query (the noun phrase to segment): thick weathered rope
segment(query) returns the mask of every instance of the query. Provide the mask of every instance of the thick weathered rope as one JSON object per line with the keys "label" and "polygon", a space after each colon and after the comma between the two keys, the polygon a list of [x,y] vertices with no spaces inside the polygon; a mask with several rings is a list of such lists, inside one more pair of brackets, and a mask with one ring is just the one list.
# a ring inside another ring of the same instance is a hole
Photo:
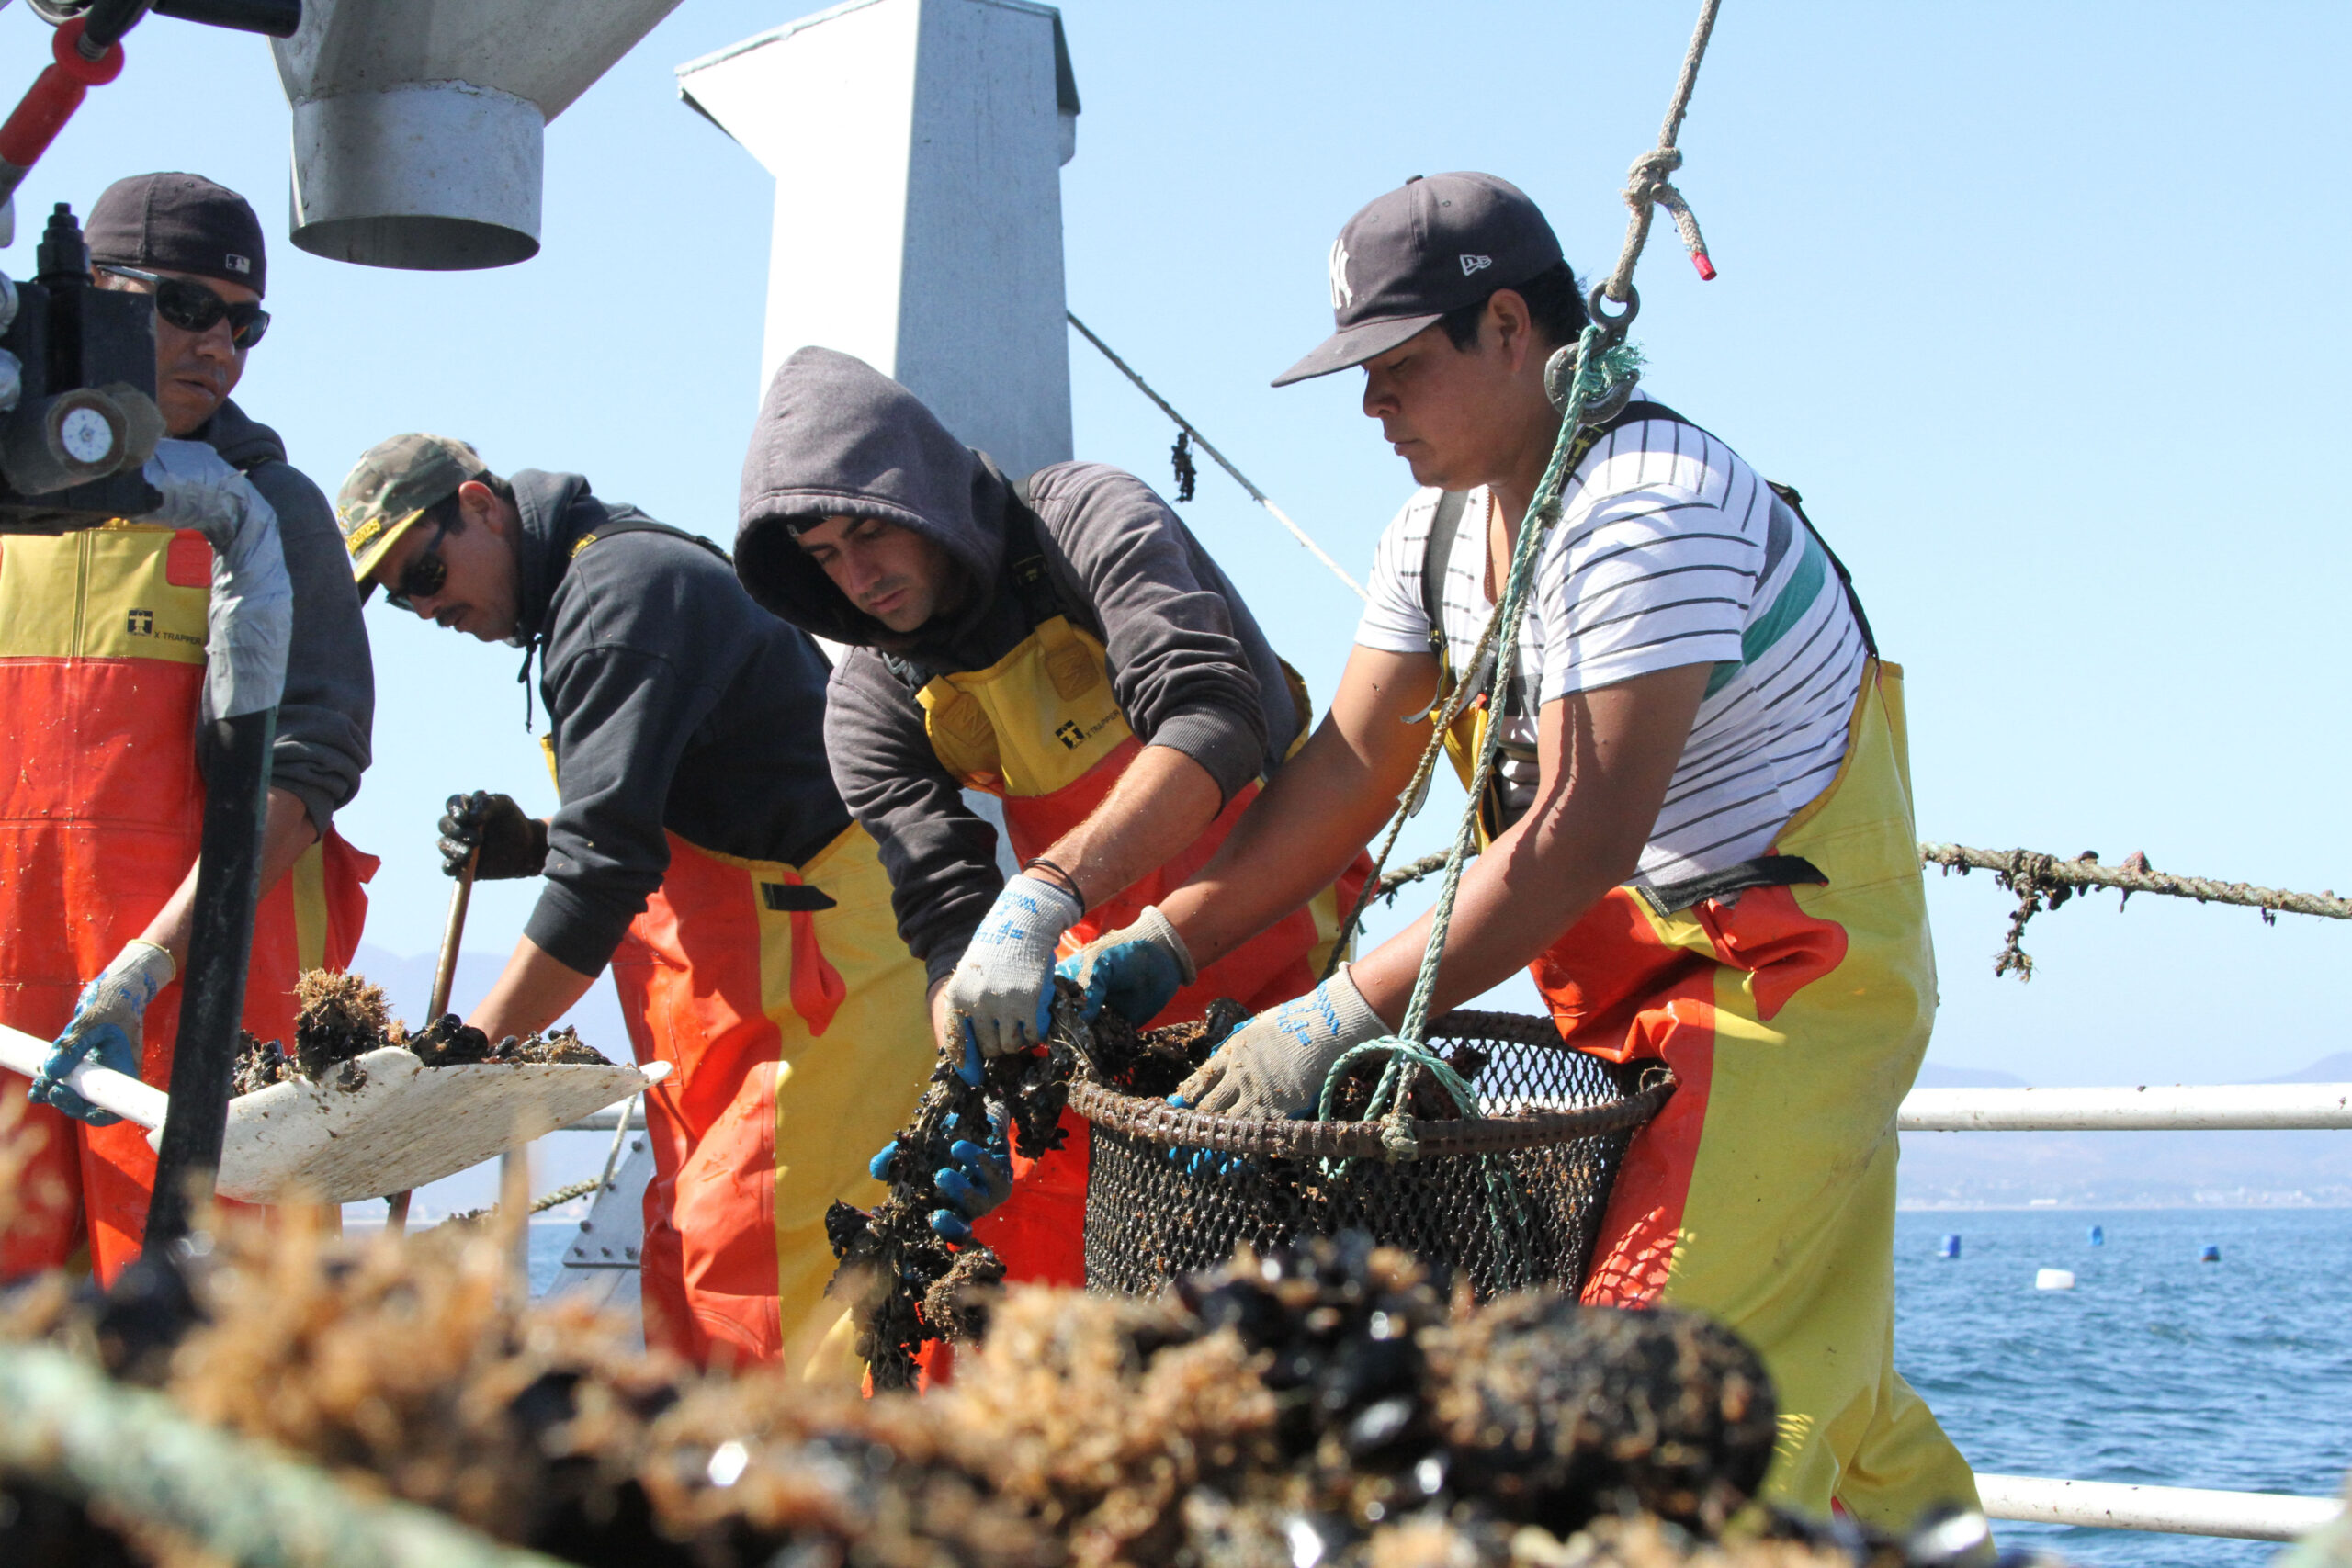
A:
{"label": "thick weathered rope", "polygon": [[581,1197],[586,1196],[598,1190],[605,1185],[605,1178],[584,1179],[555,1190],[532,1201],[530,1212],[534,1213],[542,1213]]}
{"label": "thick weathered rope", "polygon": [[[2030,980],[2034,962],[2018,945],[2026,925],[2037,911],[2057,908],[2076,892],[2095,888],[2119,889],[2125,903],[2134,892],[2256,908],[2267,923],[2279,912],[2352,920],[2352,901],[2325,889],[2317,894],[2290,891],[2243,883],[2156,872],[2140,853],[2110,867],[2088,854],[2073,859],[2023,850],[1998,851],[1927,842],[1918,845],[1922,863],[1965,874],[1973,870],[1992,871],[2002,888],[2019,894],[2020,900],[1995,964],[1996,976],[2014,972]],[[1404,886],[1446,869],[1447,856],[1431,855],[1377,879],[1377,895],[1391,897]]]}
{"label": "thick weathered rope", "polygon": [[493,1542],[444,1515],[413,1504],[360,1495],[323,1471],[300,1463],[266,1444],[195,1420],[157,1393],[116,1382],[85,1363],[44,1345],[0,1344],[0,1473],[22,1477],[191,1543],[205,1560],[251,1568],[560,1568],[553,1559]]}
{"label": "thick weathered rope", "polygon": [[1318,560],[1361,599],[1369,598],[1364,589],[1232,463],[1193,424],[1079,318],[1066,310],[1066,320],[1206,454]]}
{"label": "thick weathered rope", "polygon": [[2313,894],[2279,890],[2237,882],[2160,873],[2149,866],[2142,854],[2113,866],[2101,864],[2093,854],[2068,860],[2023,849],[1999,852],[1953,845],[1923,843],[1919,846],[1923,863],[1963,873],[1975,869],[1990,870],[2005,877],[2027,876],[2044,885],[2119,889],[2125,895],[2141,892],[2259,908],[2269,914],[2279,911],[2352,920],[2352,899],[2339,898],[2330,891]]}
{"label": "thick weathered rope", "polygon": [[1623,305],[1633,299],[1632,281],[1636,263],[1648,237],[1656,207],[1666,208],[1702,278],[1711,280],[1715,273],[1694,214],[1668,178],[1682,164],[1682,155],[1676,144],[1715,20],[1720,0],[1702,0],[1701,13],[1682,64],[1657,147],[1634,159],[1623,197],[1630,209],[1629,227],[1617,264],[1602,288],[1608,299]]}
{"label": "thick weathered rope", "polygon": [[1999,886],[2019,897],[2002,946],[1993,960],[1995,976],[2016,972],[2021,980],[2030,980],[2035,962],[2019,945],[2026,926],[2039,910],[2058,908],[2079,890],[2114,887],[2121,892],[2120,908],[2134,891],[2259,908],[2265,923],[2274,923],[2278,910],[2327,918],[2352,919],[2352,900],[2339,899],[2330,891],[2313,895],[2155,872],[2139,852],[2116,866],[2102,866],[2092,853],[2071,860],[2024,850],[1996,852],[1961,846],[1923,843],[1919,847],[1923,863],[1964,874],[1974,869],[1992,870]]}

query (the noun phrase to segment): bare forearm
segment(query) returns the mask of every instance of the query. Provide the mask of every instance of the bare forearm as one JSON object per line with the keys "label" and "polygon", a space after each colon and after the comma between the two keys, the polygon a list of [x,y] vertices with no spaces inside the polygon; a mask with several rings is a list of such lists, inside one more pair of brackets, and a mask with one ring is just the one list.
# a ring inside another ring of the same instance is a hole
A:
{"label": "bare forearm", "polygon": [[1327,887],[1378,829],[1394,802],[1364,763],[1332,734],[1327,722],[1243,815],[1216,853],[1193,879],[1161,903],[1162,913],[1174,925],[1197,965],[1207,965],[1234,950]]}
{"label": "bare forearm", "polygon": [[519,940],[507,965],[466,1021],[496,1042],[509,1035],[526,1036],[540,1032],[574,1006],[593,985],[594,976],[571,969],[526,937]]}
{"label": "bare forearm", "polygon": [[1213,777],[1188,755],[1168,747],[1153,746],[1143,749],[1100,807],[1082,823],[1053,843],[1042,857],[1076,880],[1089,907],[1102,903],[1181,853],[1206,829],[1221,809],[1221,794]]}
{"label": "bare forearm", "polygon": [[1244,815],[1207,866],[1160,906],[1199,965],[1214,962],[1294,910],[1332,882],[1385,822],[1429,737],[1428,728],[1405,721],[1427,709],[1437,680],[1434,658],[1354,649],[1329,716]]}
{"label": "bare forearm", "polygon": [[[302,803],[289,792],[273,788],[268,791],[260,869],[260,893],[266,897],[319,836]],[[192,928],[194,897],[199,863],[191,864],[182,883],[140,938],[168,949],[176,965],[186,965]]]}
{"label": "bare forearm", "polygon": [[[1630,873],[1634,863],[1620,851],[1604,859],[1592,852],[1593,840],[1540,829],[1521,835],[1522,822],[1466,867],[1454,907],[1430,1010],[1431,1017],[1473,999],[1525,967]],[[1351,973],[1366,1001],[1392,1028],[1401,1023],[1429,941],[1432,914],[1427,910],[1409,927],[1353,964]]]}
{"label": "bare forearm", "polygon": [[[1466,871],[1459,889],[1431,1000],[1432,1014],[1474,998],[1535,958],[1613,887],[1634,874],[1690,728],[1711,667],[1701,665],[1668,670],[1548,703],[1539,717],[1541,779],[1532,809]],[[1432,919],[1427,914],[1352,967],[1352,976],[1370,1007],[1393,1027],[1401,1021],[1427,945]]]}

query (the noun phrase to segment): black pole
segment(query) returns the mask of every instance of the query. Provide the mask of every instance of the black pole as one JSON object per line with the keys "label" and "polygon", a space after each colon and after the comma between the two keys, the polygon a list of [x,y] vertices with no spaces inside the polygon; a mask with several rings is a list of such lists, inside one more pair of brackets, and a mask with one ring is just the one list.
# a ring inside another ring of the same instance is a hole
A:
{"label": "black pole", "polygon": [[156,1252],[188,1235],[193,1213],[209,1200],[220,1156],[258,898],[269,764],[276,718],[275,707],[207,724],[201,731],[207,794],[188,957],[181,976],[182,995],[165,1122],[143,1241],[145,1250]]}

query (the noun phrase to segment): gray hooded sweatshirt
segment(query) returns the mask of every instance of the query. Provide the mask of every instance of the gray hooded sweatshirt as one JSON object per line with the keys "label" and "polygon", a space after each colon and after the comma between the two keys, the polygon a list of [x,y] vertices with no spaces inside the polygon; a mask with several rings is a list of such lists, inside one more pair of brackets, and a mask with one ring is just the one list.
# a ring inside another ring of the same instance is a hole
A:
{"label": "gray hooded sweatshirt", "polygon": [[[956,441],[913,394],[856,358],[813,346],[792,355],[773,378],[754,430],[741,483],[736,570],[753,598],[786,621],[854,649],[834,671],[827,694],[826,746],[844,804],[875,838],[892,883],[899,931],[935,982],[952,970],[1001,886],[992,828],[972,811],[929,742],[915,694],[885,655],[918,680],[990,667],[1028,637],[1032,625],[1008,579],[1004,527],[1012,489],[989,460]],[[1048,575],[1065,615],[1103,642],[1116,704],[1140,742],[1179,750],[1208,772],[1227,798],[1278,764],[1302,725],[1281,663],[1231,583],[1169,507],[1136,477],[1105,465],[1065,462],[1030,475],[1027,492]],[[899,637],[851,604],[796,541],[795,528],[834,515],[883,518],[937,542],[967,575],[961,601],[914,633]]]}
{"label": "gray hooded sweatshirt", "polygon": [[284,687],[277,712],[269,782],[300,799],[316,829],[323,836],[335,812],[356,795],[371,758],[370,742],[374,699],[371,655],[347,551],[328,501],[314,483],[288,463],[282,441],[274,430],[252,419],[231,399],[193,434],[247,478],[276,512],[292,595],[292,621]]}

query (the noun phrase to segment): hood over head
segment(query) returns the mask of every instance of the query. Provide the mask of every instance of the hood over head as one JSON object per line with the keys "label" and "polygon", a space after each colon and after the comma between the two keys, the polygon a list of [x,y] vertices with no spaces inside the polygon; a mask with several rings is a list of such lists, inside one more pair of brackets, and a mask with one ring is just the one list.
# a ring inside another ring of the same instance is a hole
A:
{"label": "hood over head", "polygon": [[[752,434],[741,479],[735,556],[739,576],[752,598],[774,614],[812,634],[847,644],[904,648],[951,629],[933,626],[903,638],[854,605],[797,542],[797,530],[831,516],[876,517],[912,530],[937,543],[979,583],[993,583],[1001,569],[1006,483],[984,457],[956,440],[910,391],[858,359],[828,348],[802,347],[783,363],[771,381]],[[967,594],[952,614],[960,619],[984,615],[992,593]]]}

